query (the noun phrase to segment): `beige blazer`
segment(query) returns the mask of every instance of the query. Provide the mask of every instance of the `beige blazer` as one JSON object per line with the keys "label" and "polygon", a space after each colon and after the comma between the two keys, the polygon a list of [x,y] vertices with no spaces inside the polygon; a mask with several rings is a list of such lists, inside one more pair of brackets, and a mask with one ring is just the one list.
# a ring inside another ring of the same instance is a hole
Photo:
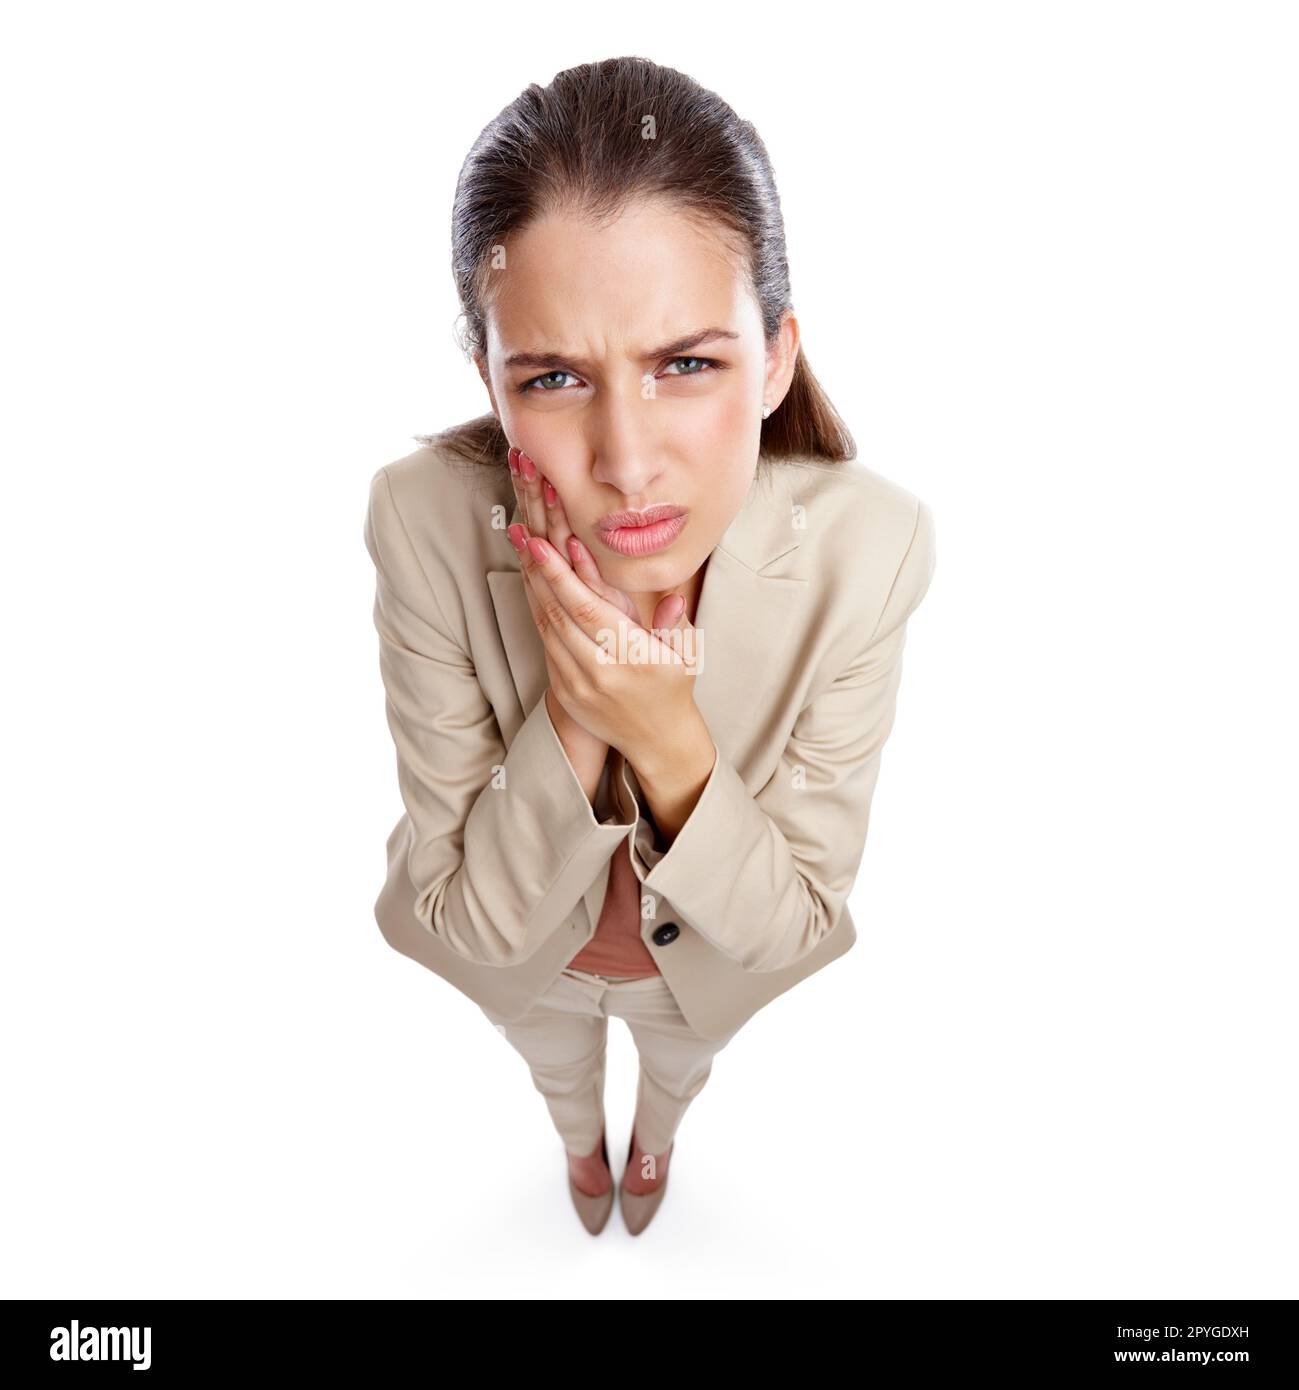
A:
{"label": "beige blazer", "polygon": [[431,445],[378,469],[371,480],[364,538],[377,572],[374,618],[404,813],[387,839],[387,877],[374,909],[387,943],[507,1019],[522,1016],[595,933],[614,853],[629,854],[642,887],[642,937],[692,1028],[708,1039],[726,1038],[769,1001],[848,951],[857,935],[845,902],[862,857],[881,754],[894,720],[908,618],[928,589],[934,565],[934,521],[926,503],[859,463],[779,462],[760,475],[708,561],[695,618],[703,638],[695,698],[718,751],[714,769],[685,825],[665,852],[638,804],[634,771],[615,749],[612,766],[616,812],[599,820],[564,753],[543,698],[549,677],[507,526],[520,519],[508,471],[466,465]]}

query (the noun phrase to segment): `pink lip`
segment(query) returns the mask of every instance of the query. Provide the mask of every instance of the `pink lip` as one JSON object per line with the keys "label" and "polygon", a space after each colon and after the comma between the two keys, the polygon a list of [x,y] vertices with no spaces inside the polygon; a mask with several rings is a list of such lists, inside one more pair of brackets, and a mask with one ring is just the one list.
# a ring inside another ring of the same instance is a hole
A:
{"label": "pink lip", "polygon": [[687,514],[684,509],[670,506],[655,506],[642,513],[616,512],[604,517],[597,525],[597,535],[604,545],[619,554],[631,557],[641,557],[664,549],[674,541],[686,524]]}

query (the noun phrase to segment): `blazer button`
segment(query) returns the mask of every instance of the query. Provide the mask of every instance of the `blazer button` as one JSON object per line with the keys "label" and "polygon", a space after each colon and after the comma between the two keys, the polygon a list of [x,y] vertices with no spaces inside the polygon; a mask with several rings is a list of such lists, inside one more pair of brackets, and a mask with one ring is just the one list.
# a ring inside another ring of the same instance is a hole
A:
{"label": "blazer button", "polygon": [[658,927],[652,934],[652,939],[656,945],[663,946],[668,944],[675,940],[680,934],[678,924],[670,922]]}

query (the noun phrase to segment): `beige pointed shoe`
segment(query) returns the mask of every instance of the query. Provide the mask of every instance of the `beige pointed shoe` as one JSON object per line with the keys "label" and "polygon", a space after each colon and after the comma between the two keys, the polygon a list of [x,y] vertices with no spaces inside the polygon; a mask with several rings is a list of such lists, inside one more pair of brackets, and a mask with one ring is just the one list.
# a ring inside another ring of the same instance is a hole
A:
{"label": "beige pointed shoe", "polygon": [[[576,1210],[586,1230],[593,1235],[598,1235],[603,1229],[607,1222],[613,1207],[614,1195],[614,1188],[611,1175],[610,1189],[597,1197],[582,1192],[573,1183],[570,1170],[569,1179],[569,1189]],[[601,1141],[601,1150],[606,1166],[609,1166],[606,1139],[602,1130]]]}
{"label": "beige pointed shoe", "polygon": [[[620,1179],[619,1185],[619,1201],[623,1222],[630,1235],[638,1235],[647,1227],[663,1200],[670,1175],[670,1170],[655,1190],[646,1194],[633,1194],[628,1191]],[[626,1168],[630,1166],[634,1149],[635,1138],[634,1129],[629,1144]],[[674,1139],[665,1156],[665,1160],[670,1161],[675,1145]]]}

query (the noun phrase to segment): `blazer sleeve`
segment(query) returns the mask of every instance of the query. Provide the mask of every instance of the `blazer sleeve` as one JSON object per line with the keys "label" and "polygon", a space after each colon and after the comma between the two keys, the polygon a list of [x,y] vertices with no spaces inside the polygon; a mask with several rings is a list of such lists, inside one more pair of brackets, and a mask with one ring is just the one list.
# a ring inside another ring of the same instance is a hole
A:
{"label": "blazer sleeve", "polygon": [[[733,765],[717,751],[713,770],[685,824],[666,851],[657,846],[649,818],[637,817],[629,851],[637,876],[646,890],[664,896],[685,922],[747,971],[768,972],[790,967],[806,957],[836,925],[862,859],[882,750],[894,722],[908,618],[927,593],[935,563],[933,516],[927,504],[917,499],[916,525],[868,644],[801,710],[775,774],[759,792],[751,796]],[[623,773],[627,801],[635,796]]]}
{"label": "blazer sleeve", "polygon": [[395,745],[399,790],[412,826],[406,852],[419,924],[458,954],[480,965],[511,966],[529,957],[566,918],[636,822],[613,815],[599,822],[551,722],[543,693],[506,749],[493,709],[479,684],[473,661],[455,637],[398,512],[386,469],[380,468],[371,481],[364,537],[377,574],[373,619],[378,632],[387,721]]}

